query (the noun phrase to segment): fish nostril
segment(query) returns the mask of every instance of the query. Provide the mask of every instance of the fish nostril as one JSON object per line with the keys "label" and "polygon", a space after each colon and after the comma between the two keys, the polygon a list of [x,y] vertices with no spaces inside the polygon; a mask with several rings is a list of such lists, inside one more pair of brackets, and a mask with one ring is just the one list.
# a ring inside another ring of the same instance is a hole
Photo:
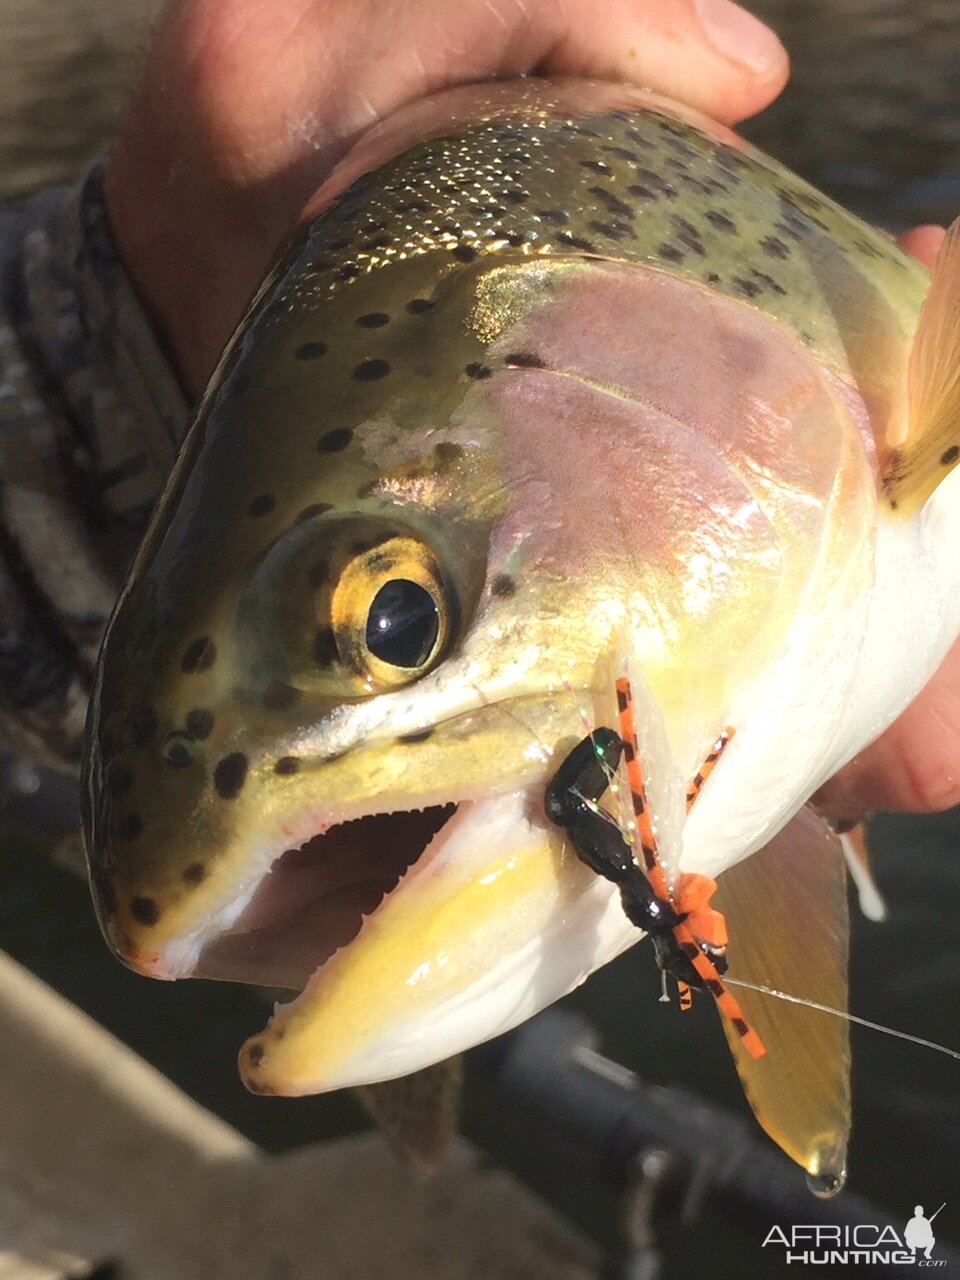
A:
{"label": "fish nostril", "polygon": [[165,762],[174,767],[181,768],[189,766],[194,760],[193,752],[180,734],[172,734],[162,748],[162,755]]}

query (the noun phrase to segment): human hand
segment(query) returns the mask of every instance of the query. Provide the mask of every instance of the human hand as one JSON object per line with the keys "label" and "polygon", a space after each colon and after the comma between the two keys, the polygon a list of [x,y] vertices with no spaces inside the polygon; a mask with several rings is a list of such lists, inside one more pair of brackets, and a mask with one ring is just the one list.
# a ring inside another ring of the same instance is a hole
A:
{"label": "human hand", "polygon": [[307,201],[358,134],[405,103],[452,84],[535,73],[613,79],[651,88],[732,124],[766,107],[786,82],[789,62],[778,40],[768,28],[729,0],[280,0],[178,0],[160,22],[135,102],[108,160],[105,189],[113,230],[124,259],[190,393],[200,392],[246,303]]}

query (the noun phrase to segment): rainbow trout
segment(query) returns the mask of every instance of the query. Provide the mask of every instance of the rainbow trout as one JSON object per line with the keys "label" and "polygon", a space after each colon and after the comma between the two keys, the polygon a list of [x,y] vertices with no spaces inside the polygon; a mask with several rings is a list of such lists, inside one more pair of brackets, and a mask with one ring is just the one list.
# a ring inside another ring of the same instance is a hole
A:
{"label": "rainbow trout", "polygon": [[[543,810],[547,783],[588,726],[616,726],[612,671],[629,663],[662,858],[670,872],[720,876],[733,973],[842,1008],[846,991],[844,872],[836,841],[803,805],[816,788],[893,719],[928,679],[960,627],[960,546],[957,235],[950,234],[934,277],[892,244],[726,130],[644,93],[598,84],[522,82],[457,90],[410,108],[368,135],[321,192],[224,353],[110,623],[93,698],[85,772],[85,829],[94,891],[107,940],[127,965],[156,978],[209,977],[299,990],[240,1054],[243,1079],[257,1093],[301,1094],[403,1077],[509,1028],[561,996],[637,939],[612,886],[587,871]],[[769,1049],[764,1060],[738,1063],[762,1124],[811,1172],[840,1172],[849,1122],[846,1024],[816,1011],[745,991],[743,1001]],[[736,734],[687,817],[677,799],[725,725]]]}

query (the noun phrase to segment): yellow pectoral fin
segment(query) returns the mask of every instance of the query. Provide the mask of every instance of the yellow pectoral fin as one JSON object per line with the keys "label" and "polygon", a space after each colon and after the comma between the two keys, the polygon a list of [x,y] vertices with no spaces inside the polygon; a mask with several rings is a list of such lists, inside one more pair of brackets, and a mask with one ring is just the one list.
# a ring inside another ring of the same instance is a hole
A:
{"label": "yellow pectoral fin", "polygon": [[882,484],[886,499],[899,515],[913,515],[960,459],[960,218],[953,223],[943,243],[934,268],[930,289],[923,306],[909,362],[908,383],[908,422],[906,434],[881,460]]}
{"label": "yellow pectoral fin", "polygon": [[[847,1003],[848,926],[844,859],[839,839],[812,810],[804,809],[761,851],[723,873],[719,881],[715,903],[726,916],[730,939],[728,981],[737,979],[846,1012]],[[759,1060],[747,1054],[737,1033],[723,1024],[748,1101],[763,1129],[806,1171],[829,1182],[842,1182],[850,1126],[849,1025],[844,1018],[730,982],[747,1018],[765,1043],[767,1054]]]}
{"label": "yellow pectoral fin", "polygon": [[427,1173],[436,1172],[447,1159],[457,1134],[463,1074],[462,1059],[458,1056],[400,1078],[357,1088],[356,1093],[367,1111],[385,1133],[418,1168]]}

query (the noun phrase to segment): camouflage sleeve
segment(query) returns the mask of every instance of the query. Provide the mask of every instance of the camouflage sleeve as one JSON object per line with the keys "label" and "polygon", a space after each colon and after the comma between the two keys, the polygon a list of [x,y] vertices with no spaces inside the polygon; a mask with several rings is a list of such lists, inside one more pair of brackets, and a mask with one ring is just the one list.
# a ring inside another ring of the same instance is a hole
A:
{"label": "camouflage sleeve", "polygon": [[172,462],[187,419],[187,403],[120,262],[110,234],[103,199],[101,166],[97,164],[77,187],[54,189],[0,211],[0,734],[8,747],[39,762],[73,772],[79,763],[84,715],[99,641],[127,565]]}

